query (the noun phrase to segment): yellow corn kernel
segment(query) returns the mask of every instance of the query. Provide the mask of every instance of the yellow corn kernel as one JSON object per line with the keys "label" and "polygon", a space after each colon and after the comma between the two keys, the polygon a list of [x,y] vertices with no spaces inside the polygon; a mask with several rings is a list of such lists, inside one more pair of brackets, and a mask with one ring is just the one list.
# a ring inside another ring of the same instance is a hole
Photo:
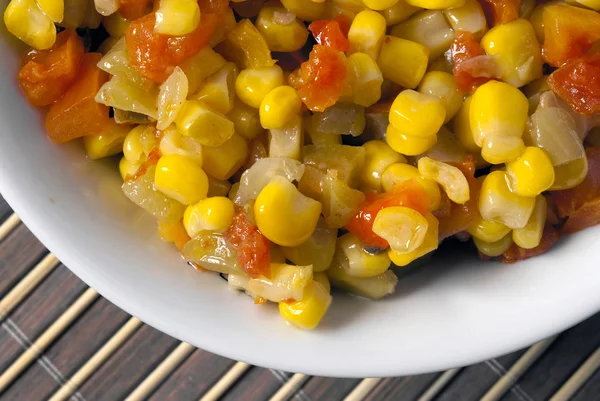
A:
{"label": "yellow corn kernel", "polygon": [[334,257],[333,263],[326,273],[333,287],[340,288],[351,293],[370,299],[380,299],[393,293],[398,281],[397,276],[389,269],[382,274],[372,277],[355,277],[348,274],[348,261],[344,254],[338,251]]}
{"label": "yellow corn kernel", "polygon": [[470,109],[472,98],[473,97],[469,96],[464,100],[453,121],[453,132],[454,134],[462,145],[468,152],[477,153],[480,151],[480,147],[475,143],[473,134],[470,123]]}
{"label": "yellow corn kernel", "polygon": [[154,134],[152,127],[144,125],[140,125],[132,129],[125,138],[123,145],[123,152],[126,159],[134,163],[140,163],[145,160],[151,150],[159,144]]}
{"label": "yellow corn kernel", "polygon": [[306,21],[312,21],[327,18],[328,12],[327,4],[324,2],[315,2],[311,0],[282,0],[281,3],[287,10],[295,14],[299,18]]}
{"label": "yellow corn kernel", "polygon": [[141,164],[139,163],[132,162],[128,160],[124,157],[123,156],[120,160],[119,165],[119,171],[121,176],[123,180],[126,180],[127,176],[133,176],[138,170]]}
{"label": "yellow corn kernel", "polygon": [[175,154],[187,157],[195,161],[200,166],[202,166],[202,145],[192,138],[184,136],[176,129],[172,126],[166,130],[161,139],[159,145],[159,151],[162,156]]}
{"label": "yellow corn kernel", "polygon": [[421,245],[411,252],[405,253],[399,252],[393,249],[388,249],[388,255],[394,265],[401,267],[405,266],[436,249],[439,244],[438,236],[439,230],[439,222],[437,218],[430,213],[424,216],[428,223],[428,228],[423,241]]}
{"label": "yellow corn kernel", "polygon": [[365,53],[357,52],[351,55],[347,58],[350,84],[352,91],[352,102],[363,107],[368,107],[376,103],[381,97],[381,86],[383,82],[383,76],[379,67],[375,61]]}
{"label": "yellow corn kernel", "polygon": [[327,276],[325,272],[314,272],[313,270],[313,280],[321,284],[325,290],[326,290],[329,294],[331,290],[331,285]]}
{"label": "yellow corn kernel", "polygon": [[191,96],[192,99],[201,101],[220,113],[226,114],[233,109],[235,98],[235,83],[237,75],[237,68],[234,63],[228,62],[218,71],[210,77],[206,79],[198,91]]}
{"label": "yellow corn kernel", "polygon": [[432,211],[438,209],[441,201],[441,192],[438,184],[434,181],[422,177],[416,167],[405,163],[396,163],[389,166],[384,172],[381,177],[381,183],[385,192],[391,191],[394,186],[410,179],[415,179],[422,185],[426,192],[430,201],[430,210]]}
{"label": "yellow corn kernel", "polygon": [[254,211],[256,224],[261,233],[271,241],[279,245],[289,247],[298,246],[308,239],[314,231],[320,215],[322,207],[320,203],[300,193],[294,185],[282,176],[276,176],[260,192],[254,204]]}
{"label": "yellow corn kernel", "polygon": [[406,135],[396,128],[391,124],[389,124],[386,131],[386,140],[389,146],[397,152],[407,156],[413,156],[420,155],[434,146],[437,142],[437,136],[435,135],[427,137],[423,137],[410,135]]}
{"label": "yellow corn kernel", "polygon": [[381,11],[381,12],[385,19],[388,26],[395,25],[408,19],[412,15],[417,12],[421,10],[421,8],[410,5],[404,0],[398,0],[394,5]]}
{"label": "yellow corn kernel", "polygon": [[234,133],[234,124],[222,114],[215,111],[202,102],[194,100],[187,100],[184,104],[175,121],[178,131],[183,135],[193,138],[202,145],[209,146],[219,146],[232,137]]}
{"label": "yellow corn kernel", "polygon": [[170,126],[181,111],[188,93],[188,83],[187,78],[181,68],[175,67],[171,74],[160,86],[158,97],[157,120],[156,129],[163,130]]}
{"label": "yellow corn kernel", "polygon": [[455,35],[448,22],[444,16],[441,10],[425,10],[414,15],[408,20],[393,27],[390,33],[391,35],[413,41],[421,44],[425,46],[429,49],[429,58],[434,59],[442,55],[448,50],[454,39]]}
{"label": "yellow corn kernel", "polygon": [[39,7],[53,22],[58,23],[62,21],[64,16],[64,0],[36,0]]}
{"label": "yellow corn kernel", "polygon": [[308,31],[305,26],[294,14],[287,11],[284,7],[268,6],[263,6],[258,15],[255,24],[258,30],[262,35],[267,43],[271,51],[284,52],[292,52],[301,49],[305,44],[308,37]]}
{"label": "yellow corn kernel", "polygon": [[523,133],[528,116],[528,101],[524,94],[516,88],[506,83],[497,81],[490,81],[476,89],[473,95],[470,107],[470,124],[473,132],[474,142],[481,147],[483,146],[484,137],[501,136],[510,136],[520,138]]}
{"label": "yellow corn kernel", "polygon": [[399,206],[384,208],[378,213],[373,224],[373,232],[387,241],[392,249],[399,253],[409,253],[414,251],[423,243],[428,227],[428,221],[417,211],[411,208]]}
{"label": "yellow corn kernel", "polygon": [[217,72],[228,62],[219,54],[209,47],[207,45],[195,55],[182,62],[180,66],[188,79],[188,93],[193,94],[199,89],[203,81]]}
{"label": "yellow corn kernel", "polygon": [[186,208],[183,219],[183,224],[188,235],[192,238],[196,237],[200,232],[205,230],[222,233],[228,230],[232,223],[235,210],[234,204],[229,198],[220,196],[218,197],[212,197],[201,200],[197,203],[191,204]]}
{"label": "yellow corn kernel", "polygon": [[385,36],[377,62],[384,78],[392,81],[397,84],[409,89],[416,88],[421,80],[426,71],[429,57],[429,50],[424,46],[415,42],[391,36]]}
{"label": "yellow corn kernel", "polygon": [[[542,76],[542,67],[543,63],[541,49],[536,37],[534,29],[530,22],[524,19],[519,19],[505,24],[498,25],[494,27],[484,35],[481,41],[481,45],[488,55],[494,56],[500,67],[502,72],[502,80],[515,87],[520,87]],[[516,42],[514,38],[520,38]]]}
{"label": "yellow corn kernel", "polygon": [[282,157],[299,160],[303,142],[302,119],[298,114],[290,120],[285,127],[274,129],[269,130],[269,157]]}
{"label": "yellow corn kernel", "polygon": [[224,41],[217,46],[216,50],[228,60],[234,62],[242,69],[250,69],[274,66],[275,62],[271,57],[271,53],[264,38],[249,19],[242,19],[236,25],[228,34]]}
{"label": "yellow corn kernel", "polygon": [[377,276],[384,273],[391,266],[391,261],[386,252],[370,253],[365,250],[359,238],[355,235],[351,233],[347,233],[339,238],[337,242],[338,249],[344,254],[348,261],[348,266],[346,273],[351,276],[364,278]]}
{"label": "yellow corn kernel", "polygon": [[363,146],[365,150],[365,165],[361,171],[360,175],[361,183],[364,188],[377,191],[381,191],[382,187],[382,176],[385,170],[390,166],[396,163],[406,163],[406,158],[392,149],[392,148],[383,141],[379,140],[373,140],[365,143]]}
{"label": "yellow corn kernel", "polygon": [[283,85],[275,88],[268,92],[260,104],[259,114],[262,127],[268,129],[280,129],[287,125],[291,120],[300,115],[302,102],[295,89],[290,86]]}
{"label": "yellow corn kernel", "polygon": [[586,177],[588,170],[588,163],[587,158],[584,154],[584,156],[562,165],[555,167],[555,178],[554,183],[550,190],[562,190],[572,188],[580,184]]}
{"label": "yellow corn kernel", "polygon": [[[103,16],[108,16],[112,14],[118,10],[119,6],[119,0],[93,0],[95,10]],[[91,9],[91,1],[90,1],[86,10],[86,15]]]}
{"label": "yellow corn kernel", "polygon": [[510,233],[511,229],[503,224],[497,222],[484,219],[479,215],[473,222],[467,231],[475,238],[490,243],[495,242],[501,239]]}
{"label": "yellow corn kernel", "polygon": [[125,138],[133,127],[131,125],[121,124],[116,124],[112,119],[111,122],[100,134],[89,136],[85,136],[83,139],[85,149],[87,154],[90,159],[94,160],[114,155],[120,153],[123,149],[123,145]]}
{"label": "yellow corn kernel", "polygon": [[103,18],[102,23],[108,33],[111,37],[115,37],[119,38],[124,36],[130,22],[121,15],[119,11],[118,11],[108,16]]}
{"label": "yellow corn kernel", "polygon": [[158,162],[155,175],[155,188],[169,197],[176,200],[185,205],[197,202],[205,198],[208,190],[208,179],[201,167],[196,164],[194,160],[180,155],[167,155],[161,157]]}
{"label": "yellow corn kernel", "polygon": [[219,180],[208,175],[209,186],[207,197],[227,196],[232,186],[228,181],[223,180]]}
{"label": "yellow corn kernel", "polygon": [[246,140],[235,132],[229,139],[219,146],[213,147],[208,146],[203,148],[203,167],[208,174],[219,180],[227,180],[243,165],[246,160],[248,153],[248,145]]}
{"label": "yellow corn kernel", "polygon": [[425,178],[435,181],[441,185],[452,202],[463,204],[470,199],[470,190],[468,182],[461,170],[448,164],[434,160],[428,157],[421,157],[418,162],[418,169],[420,174]]}
{"label": "yellow corn kernel", "polygon": [[266,95],[273,89],[279,86],[284,85],[283,72],[279,66],[275,66],[252,69],[245,69],[240,72],[236,80],[235,85],[236,94],[241,101],[250,106],[258,109]]}
{"label": "yellow corn kernel", "polygon": [[525,227],[513,230],[512,237],[515,244],[524,249],[531,249],[537,247],[540,243],[542,237],[547,215],[547,203],[546,198],[542,195],[537,195],[534,208],[530,218]]}
{"label": "yellow corn kernel", "polygon": [[510,233],[505,236],[499,240],[494,242],[489,242],[483,241],[475,237],[474,236],[473,241],[479,252],[487,256],[492,257],[496,257],[501,255],[505,253],[513,244],[513,240]]}
{"label": "yellow corn kernel", "polygon": [[481,151],[481,155],[483,159],[491,164],[499,164],[512,161],[519,157],[519,156],[525,149],[524,141],[518,137],[494,135],[484,137],[483,144]]}
{"label": "yellow corn kernel", "polygon": [[408,136],[415,136],[425,138],[435,136],[443,124],[445,119],[446,112],[442,103],[439,99],[429,95],[420,93],[413,90],[408,89],[401,92],[395,99],[390,109],[389,116],[390,125]]}
{"label": "yellow corn kernel", "polygon": [[370,9],[379,11],[393,7],[400,0],[363,0],[363,3]]}
{"label": "yellow corn kernel", "polygon": [[56,39],[56,29],[51,18],[46,15],[38,6],[35,0],[11,0],[4,12],[4,22],[9,32],[31,47],[41,50],[51,48]]}
{"label": "yellow corn kernel", "polygon": [[463,102],[464,94],[458,90],[454,76],[450,73],[438,71],[430,71],[424,75],[418,89],[419,93],[435,97],[441,102],[445,110],[445,117],[444,124],[448,123],[458,112]]}
{"label": "yellow corn kernel", "polygon": [[508,187],[506,175],[505,171],[494,171],[487,175],[483,181],[481,188],[479,202],[479,210],[481,215],[484,219],[504,224],[506,226],[514,229],[524,227],[529,219],[535,204],[535,197],[524,197],[512,192]]}
{"label": "yellow corn kernel", "polygon": [[283,302],[295,300],[303,300],[306,287],[313,282],[312,275],[312,266],[297,266],[293,265],[272,263],[270,267],[271,271],[270,277],[261,276],[249,279],[248,283],[246,288],[249,294],[255,297],[261,297],[272,302]]}
{"label": "yellow corn kernel", "polygon": [[350,46],[348,53],[350,54],[358,52],[364,53],[376,60],[379,54],[385,34],[386,28],[386,23],[384,17],[380,14],[371,10],[365,10],[358,13],[351,24],[348,34],[348,38]]}
{"label": "yellow corn kernel", "polygon": [[420,7],[426,9],[443,9],[459,7],[463,6],[465,4],[465,0],[406,0],[408,4],[410,4],[416,7]]}
{"label": "yellow corn kernel", "polygon": [[327,270],[331,264],[336,249],[337,235],[337,229],[328,227],[324,219],[320,218],[314,231],[308,239],[299,245],[294,247],[282,247],[281,249],[286,258],[297,265],[313,265],[313,272],[321,272]]}
{"label": "yellow corn kernel", "polygon": [[476,40],[479,40],[487,30],[487,23],[484,12],[480,3],[476,0],[467,0],[463,6],[446,9],[443,11],[453,30],[456,32],[460,30],[470,32],[472,33]]}
{"label": "yellow corn kernel", "polygon": [[302,300],[291,302],[279,302],[279,311],[282,317],[289,323],[295,327],[302,329],[309,330],[314,329],[322,319],[326,313],[332,301],[332,297],[322,284],[313,280],[304,290],[304,295]]}
{"label": "yellow corn kernel", "polygon": [[554,168],[550,159],[546,153],[540,148],[534,146],[525,148],[524,152],[515,160],[506,164],[506,171],[509,188],[516,194],[523,196],[535,197],[551,187],[553,185],[555,176]]}

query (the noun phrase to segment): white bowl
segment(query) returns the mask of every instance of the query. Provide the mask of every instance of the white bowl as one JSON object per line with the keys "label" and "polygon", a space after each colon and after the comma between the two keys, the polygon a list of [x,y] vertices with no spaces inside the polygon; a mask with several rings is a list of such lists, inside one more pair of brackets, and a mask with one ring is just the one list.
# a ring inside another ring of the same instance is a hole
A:
{"label": "white bowl", "polygon": [[233,359],[271,368],[317,375],[349,377],[393,376],[429,372],[473,363],[518,349],[565,329],[600,310],[600,271],[597,250],[600,245],[600,227],[595,227],[565,239],[548,254],[514,265],[482,262],[463,253],[441,259],[400,281],[395,295],[378,302],[371,302],[336,293],[331,309],[317,330],[305,332],[287,326],[274,305],[255,306],[248,296],[232,292],[218,275],[197,272],[188,267],[173,247],[158,240],[155,221],[121,194],[119,175],[114,165],[88,161],[79,144],[54,145],[46,138],[40,113],[30,106],[21,95],[16,84],[18,57],[7,41],[5,32],[0,32],[0,119],[0,191],[15,211],[39,239],[78,276],[110,301],[149,324],[177,338],[204,349]]}

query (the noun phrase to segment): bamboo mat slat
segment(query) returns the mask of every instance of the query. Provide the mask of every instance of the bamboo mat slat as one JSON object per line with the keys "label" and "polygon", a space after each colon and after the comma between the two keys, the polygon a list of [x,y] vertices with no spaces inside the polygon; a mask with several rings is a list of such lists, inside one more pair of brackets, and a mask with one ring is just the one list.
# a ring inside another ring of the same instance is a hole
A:
{"label": "bamboo mat slat", "polygon": [[[0,395],[0,400],[48,400],[55,394],[53,401],[64,400],[75,390],[70,400],[114,401],[132,395],[131,400],[161,400],[250,401],[353,401],[480,400],[487,392],[489,401],[528,401],[547,400],[555,393],[555,401],[586,401],[599,398],[600,390],[600,314],[558,336],[554,342],[530,348],[465,368],[417,376],[377,379],[340,379],[305,376],[245,365],[186,345],[132,318],[90,290],[61,264],[56,267],[41,262],[49,253],[14,216],[6,225],[11,211],[0,197],[0,317],[3,310],[8,313],[0,328],[0,385],[7,388]],[[37,352],[31,352],[27,344],[39,342]],[[72,387],[62,386],[73,378]],[[65,318],[65,312],[74,308],[69,317]]]}

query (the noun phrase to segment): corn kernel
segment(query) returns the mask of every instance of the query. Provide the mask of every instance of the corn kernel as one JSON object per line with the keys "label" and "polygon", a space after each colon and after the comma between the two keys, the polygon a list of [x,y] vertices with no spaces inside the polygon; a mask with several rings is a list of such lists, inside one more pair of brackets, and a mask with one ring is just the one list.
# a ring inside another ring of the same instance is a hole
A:
{"label": "corn kernel", "polygon": [[181,68],[175,67],[172,74],[160,85],[158,97],[157,125],[157,129],[161,130],[165,129],[174,122],[176,117],[181,111],[188,93],[188,82],[184,72]]}
{"label": "corn kernel", "polygon": [[270,277],[261,276],[249,279],[247,290],[252,296],[259,296],[273,302],[284,302],[294,300],[300,300],[304,299],[306,288],[313,282],[312,275],[312,266],[298,266],[283,264],[271,263],[271,273]]}
{"label": "corn kernel", "polygon": [[160,158],[156,167],[155,180],[156,189],[160,191],[169,197],[185,205],[197,202],[206,197],[208,189],[208,179],[204,171],[193,160],[181,155],[167,155]]}
{"label": "corn kernel", "polygon": [[223,196],[227,196],[232,186],[228,181],[223,180],[219,180],[209,175],[208,174],[209,187],[207,196],[210,197]]}
{"label": "corn kernel", "polygon": [[157,146],[158,142],[151,127],[143,125],[141,125],[132,129],[125,138],[123,145],[123,152],[126,159],[134,163],[140,163],[145,160],[147,156],[153,148]]}
{"label": "corn kernel", "polygon": [[533,197],[538,195],[550,188],[553,185],[555,176],[554,168],[551,161],[546,153],[541,149],[537,147],[527,147],[521,155],[515,160],[506,164],[506,170],[509,188],[515,193],[519,195]]}
{"label": "corn kernel", "polygon": [[409,89],[416,88],[421,80],[426,71],[429,57],[429,50],[424,46],[418,43],[403,39],[390,36],[386,36],[383,41],[377,62],[384,78],[392,81],[397,84]]}
{"label": "corn kernel", "polygon": [[226,64],[226,60],[219,54],[207,46],[202,49],[195,55],[187,59],[179,65],[188,79],[188,93],[193,94],[199,89],[203,81],[217,72]]}
{"label": "corn kernel", "polygon": [[445,119],[446,112],[441,101],[432,96],[407,89],[401,92],[396,98],[392,104],[389,114],[389,118],[390,124],[403,133],[410,136],[425,137],[435,136],[443,124]]}
{"label": "corn kernel", "polygon": [[279,302],[279,311],[282,317],[293,326],[301,329],[310,330],[315,328],[325,315],[332,301],[332,297],[322,284],[313,280],[305,289],[302,300],[291,302]]}
{"label": "corn kernel", "polygon": [[421,245],[411,252],[405,253],[399,252],[393,249],[388,249],[388,255],[394,265],[402,267],[407,265],[419,258],[437,249],[439,242],[438,238],[439,226],[439,222],[437,218],[430,213],[424,216],[428,223],[428,228],[423,241]]}
{"label": "corn kernel", "polygon": [[537,195],[534,208],[530,218],[525,227],[513,230],[512,237],[515,244],[524,249],[531,249],[536,247],[540,244],[543,233],[547,215],[547,203],[546,198],[542,195]]}
{"label": "corn kernel", "polygon": [[[516,87],[520,87],[542,76],[542,67],[543,63],[541,49],[536,37],[535,32],[530,22],[524,19],[519,19],[505,24],[497,25],[484,35],[481,41],[481,45],[488,55],[494,56],[500,67],[502,72],[502,80],[511,85]],[[515,42],[514,38],[520,38]]]}
{"label": "corn kernel", "polygon": [[365,10],[358,13],[351,24],[348,34],[348,38],[350,45],[348,53],[350,54],[358,52],[364,53],[376,60],[379,54],[385,34],[386,28],[386,23],[384,17],[380,14],[371,10]]}
{"label": "corn kernel", "polygon": [[331,289],[331,285],[327,276],[325,272],[313,272],[313,280],[316,282],[320,283],[327,292],[330,293]]}
{"label": "corn kernel", "polygon": [[181,135],[181,133],[172,126],[166,130],[161,139],[159,145],[159,150],[161,155],[170,155],[175,154],[187,157],[195,161],[200,166],[202,166],[202,145],[192,138]]}
{"label": "corn kernel", "polygon": [[395,151],[384,142],[380,140],[371,140],[362,145],[365,149],[365,166],[361,171],[360,179],[364,188],[371,189],[377,191],[381,191],[382,187],[382,176],[385,170],[390,166],[396,163],[406,163],[406,158]]}
{"label": "corn kernel", "polygon": [[434,181],[422,177],[416,167],[405,163],[396,163],[389,166],[384,172],[381,177],[381,183],[385,192],[392,191],[393,187],[409,179],[415,179],[422,185],[430,201],[430,211],[436,210],[439,208],[441,200],[441,192],[438,184]]}
{"label": "corn kernel", "polygon": [[367,8],[362,0],[332,0],[330,8],[330,15],[347,19],[348,21],[352,21],[356,16],[359,12],[366,10]]}
{"label": "corn kernel", "polygon": [[497,222],[483,219],[479,214],[475,219],[467,231],[475,238],[490,243],[495,242],[501,239],[510,233],[511,229],[503,224]]}
{"label": "corn kernel", "polygon": [[286,258],[298,265],[313,265],[313,272],[321,272],[327,270],[331,264],[336,249],[337,235],[337,229],[328,228],[323,218],[320,218],[314,231],[308,239],[299,245],[294,247],[282,247],[281,249]]}
{"label": "corn kernel", "polygon": [[196,30],[200,22],[201,17],[198,2],[193,0],[160,0],[158,8],[155,13],[155,26],[154,28],[157,33],[176,36],[180,36],[188,34]]}
{"label": "corn kernel", "polygon": [[407,135],[397,129],[391,124],[389,124],[386,131],[386,140],[389,146],[397,152],[407,156],[413,156],[420,155],[434,146],[437,142],[437,135],[426,137]]}
{"label": "corn kernel", "polygon": [[480,193],[479,204],[479,211],[484,219],[504,224],[506,226],[513,229],[522,228],[526,225],[531,215],[535,202],[535,198],[531,197],[524,197],[514,193],[510,190],[507,183],[506,174],[504,171],[494,171],[487,175],[482,184]]}
{"label": "corn kernel", "polygon": [[444,16],[441,10],[425,10],[414,15],[408,20],[393,27],[390,33],[391,35],[413,41],[421,44],[425,46],[429,49],[429,58],[434,59],[444,54],[450,47],[454,39],[455,35],[448,22]]}
{"label": "corn kernel", "polygon": [[275,66],[252,69],[246,69],[241,71],[238,76],[235,83],[236,94],[241,101],[250,106],[258,109],[266,95],[273,89],[284,84],[283,73],[280,67],[276,65]]}
{"label": "corn kernel", "polygon": [[130,23],[131,22],[123,17],[119,11],[118,11],[108,16],[103,18],[102,23],[108,33],[112,37],[120,38],[124,36],[127,29]]}
{"label": "corn kernel", "polygon": [[383,82],[383,76],[379,67],[375,61],[365,53],[358,52],[352,54],[347,58],[350,84],[352,89],[352,102],[363,107],[368,107],[376,103],[381,97],[381,86]]}
{"label": "corn kernel", "polygon": [[327,4],[324,2],[315,2],[311,0],[282,0],[281,3],[287,10],[295,14],[299,18],[306,21],[312,21],[327,18],[328,12]]}
{"label": "corn kernel", "polygon": [[263,6],[258,15],[255,24],[258,30],[262,35],[267,43],[271,51],[284,52],[292,52],[301,49],[305,44],[308,37],[308,31],[304,25],[297,19],[293,13],[289,13],[285,8],[272,6]]}
{"label": "corn kernel", "polygon": [[555,167],[555,178],[554,183],[550,190],[562,190],[572,188],[580,184],[586,177],[588,170],[588,163],[587,158],[584,154],[583,156],[565,164]]}
{"label": "corn kernel", "polygon": [[64,0],[36,0],[39,7],[53,22],[58,23],[62,21],[64,16]]}
{"label": "corn kernel", "polygon": [[198,91],[191,96],[191,99],[198,100],[206,104],[218,112],[223,114],[227,114],[233,109],[235,98],[235,83],[237,75],[237,68],[234,63],[228,62],[218,71],[213,75],[206,79]]}
{"label": "corn kernel", "polygon": [[462,205],[470,199],[470,190],[468,182],[461,170],[448,164],[434,160],[428,157],[419,158],[418,165],[419,173],[425,178],[438,182],[443,188],[450,199],[454,202]]}
{"label": "corn kernel", "polygon": [[443,9],[459,7],[463,6],[465,4],[465,0],[406,0],[408,4],[426,9]]}
{"label": "corn kernel", "polygon": [[460,30],[472,33],[476,40],[479,40],[487,30],[487,23],[484,12],[480,3],[476,0],[467,0],[463,6],[446,9],[443,11],[453,30],[456,32]]}
{"label": "corn kernel", "polygon": [[300,245],[310,237],[314,231],[322,208],[320,203],[300,193],[295,186],[282,176],[275,176],[259,194],[254,204],[255,221],[260,231],[271,241],[279,245],[291,247]]}
{"label": "corn kernel", "polygon": [[199,101],[193,100],[187,100],[184,104],[175,121],[178,130],[182,135],[190,137],[194,139],[202,145],[209,146],[220,146],[232,137],[234,133],[234,127],[233,123],[220,113],[213,110],[205,104]]}
{"label": "corn kernel", "polygon": [[260,104],[259,114],[262,127],[268,129],[280,129],[287,125],[293,118],[299,116],[301,109],[301,100],[295,89],[290,86],[283,85],[275,88],[268,92]]}
{"label": "corn kernel", "polygon": [[484,160],[492,164],[499,164],[512,161],[519,157],[519,156],[525,149],[524,141],[519,137],[495,135],[489,135],[484,138],[481,154]]}
{"label": "corn kernel", "polygon": [[363,3],[370,9],[379,11],[393,7],[399,0],[363,0]]}
{"label": "corn kernel", "polygon": [[398,280],[395,274],[389,269],[382,274],[372,277],[355,277],[348,274],[348,260],[342,252],[337,252],[331,267],[326,272],[332,286],[342,289],[354,294],[371,299],[380,299],[394,292]]}
{"label": "corn kernel", "polygon": [[282,157],[299,160],[303,142],[302,119],[298,114],[285,126],[277,129],[271,129],[269,132],[269,157]]}
{"label": "corn kernel", "polygon": [[125,138],[132,128],[130,125],[118,124],[114,123],[114,120],[110,120],[112,121],[103,129],[101,133],[96,135],[86,136],[83,139],[85,149],[87,154],[90,159],[94,160],[114,155],[120,153],[123,149],[123,145]]}
{"label": "corn kernel", "polygon": [[388,26],[395,25],[408,19],[412,15],[417,12],[421,10],[421,8],[410,5],[404,0],[398,0],[394,5],[381,11],[381,12],[385,19]]}
{"label": "corn kernel", "polygon": [[470,108],[472,97],[468,96],[464,101],[453,121],[453,132],[456,136],[461,144],[468,152],[477,153],[480,151],[480,147],[475,143],[473,134],[470,123]]}
{"label": "corn kernel", "polygon": [[435,98],[439,99],[445,110],[445,117],[444,124],[448,123],[458,112],[463,102],[464,95],[458,89],[453,75],[445,72],[436,71],[432,71],[425,74],[418,88],[419,93],[435,97]]}
{"label": "corn kernel", "polygon": [[51,18],[46,15],[38,6],[35,0],[11,0],[4,12],[4,22],[9,32],[30,46],[40,50],[49,49],[54,43],[56,39],[56,29]]}
{"label": "corn kernel", "polygon": [[473,241],[479,252],[484,255],[491,257],[496,257],[501,255],[505,253],[513,244],[513,240],[510,233],[505,236],[499,240],[494,242],[486,242],[474,237]]}
{"label": "corn kernel", "polygon": [[201,200],[197,203],[191,204],[186,208],[183,219],[183,223],[187,233],[192,238],[198,235],[200,232],[205,230],[222,233],[228,230],[232,223],[235,210],[234,203],[228,198],[220,196],[221,197],[212,197]]}
{"label": "corn kernel", "polygon": [[348,268],[345,272],[351,276],[364,278],[377,276],[384,273],[391,266],[391,261],[386,253],[382,252],[374,254],[368,252],[364,249],[360,239],[351,233],[347,233],[339,238],[337,242],[338,249],[344,254],[348,261]]}
{"label": "corn kernel", "polygon": [[133,176],[138,170],[141,164],[140,163],[136,163],[129,160],[124,157],[123,156],[120,160],[119,165],[119,171],[121,176],[124,181],[126,180],[128,176]]}
{"label": "corn kernel", "polygon": [[373,232],[388,242],[393,250],[400,253],[409,253],[415,250],[423,243],[428,227],[428,222],[420,213],[413,209],[401,206],[383,208],[376,216],[373,226]]}
{"label": "corn kernel", "polygon": [[212,147],[208,146],[203,148],[203,167],[208,174],[219,180],[227,180],[243,165],[246,160],[248,153],[248,145],[245,139],[238,134],[234,133],[229,139],[222,144],[216,147]]}

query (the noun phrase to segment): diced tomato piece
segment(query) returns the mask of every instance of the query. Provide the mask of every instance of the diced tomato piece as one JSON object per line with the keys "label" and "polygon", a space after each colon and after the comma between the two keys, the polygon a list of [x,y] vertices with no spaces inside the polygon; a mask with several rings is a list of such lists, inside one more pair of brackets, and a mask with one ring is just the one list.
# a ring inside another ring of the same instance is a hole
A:
{"label": "diced tomato piece", "polygon": [[345,227],[359,238],[365,246],[374,247],[385,249],[389,246],[388,242],[373,232],[373,225],[379,211],[386,207],[399,206],[409,207],[416,210],[423,215],[427,214],[429,208],[430,200],[422,186],[415,180],[411,179],[397,185],[389,192],[380,194],[372,193],[368,193],[364,202],[360,205],[358,210]]}
{"label": "diced tomato piece", "polygon": [[472,33],[464,31],[457,31],[455,39],[450,48],[454,65],[453,70],[453,74],[459,90],[465,92],[474,92],[475,89],[498,75],[498,67],[494,59],[485,55],[484,51],[474,37]]}
{"label": "diced tomato piece", "polygon": [[54,45],[49,50],[42,50],[30,49],[23,57],[23,64],[18,75],[19,86],[31,104],[35,106],[45,106],[51,104],[60,99],[76,78],[79,64],[84,53],[83,45],[75,30],[69,29],[58,34]]}
{"label": "diced tomato piece", "polygon": [[346,35],[345,36],[338,20],[318,20],[311,23],[308,28],[310,30],[318,44],[328,46],[335,50],[344,52],[348,50],[349,46],[349,42]]}
{"label": "diced tomato piece", "polygon": [[152,0],[120,0],[119,11],[122,16],[126,19],[132,21],[142,17],[148,12]]}
{"label": "diced tomato piece", "polygon": [[564,232],[570,233],[582,230],[588,227],[600,224],[600,147],[590,147],[586,149],[586,154],[588,161],[588,172],[586,177],[582,183],[571,189],[560,191],[552,192],[552,198],[556,205],[559,217],[563,218],[568,217],[568,219],[563,227]]}
{"label": "diced tomato piece", "polygon": [[336,103],[343,91],[346,84],[347,70],[344,54],[335,50],[330,47],[321,45],[315,45],[310,54],[307,62],[302,63],[300,77],[303,84],[298,90],[299,95],[308,108],[312,111],[322,111]]}
{"label": "diced tomato piece", "polygon": [[489,26],[492,27],[496,25],[508,23],[518,18],[519,14],[519,10],[522,0],[480,0],[480,3],[484,11]]}
{"label": "diced tomato piece", "polygon": [[135,180],[142,176],[146,174],[147,170],[152,166],[157,164],[161,156],[159,148],[153,148],[149,153],[147,158],[140,166],[134,175],[128,175],[125,177],[125,181]]}
{"label": "diced tomato piece", "polygon": [[226,237],[229,242],[238,252],[237,260],[245,271],[252,277],[257,277],[261,275],[266,277],[270,277],[270,241],[259,231],[257,227],[249,222],[243,208],[238,208],[234,216],[232,225],[226,233]]}
{"label": "diced tomato piece", "polygon": [[194,55],[209,43],[212,34],[220,18],[220,14],[210,13],[203,13],[199,27],[189,34],[181,36],[173,36],[154,33],[155,13],[151,13],[130,23],[126,33],[126,42],[131,65],[137,70],[139,74],[155,82],[162,83],[172,72],[174,67],[178,65],[186,59]]}
{"label": "diced tomato piece", "polygon": [[584,115],[592,115],[600,112],[600,51],[592,51],[584,56],[574,59],[553,72],[548,79],[548,84],[553,91],[564,100],[578,113]]}
{"label": "diced tomato piece", "polygon": [[584,55],[592,46],[596,41],[600,40],[600,14],[594,11],[572,6],[562,5],[546,6],[543,12],[544,33],[543,56],[548,63],[554,66],[559,67],[573,59]]}
{"label": "diced tomato piece", "polygon": [[446,238],[468,229],[479,213],[478,202],[479,199],[480,185],[479,181],[475,179],[474,175],[475,171],[475,162],[471,155],[466,162],[460,163],[449,163],[461,170],[467,179],[470,191],[470,200],[462,204],[457,204],[449,200],[444,194],[440,208],[432,213],[439,219],[439,232],[438,237],[440,241]]}
{"label": "diced tomato piece", "polygon": [[497,259],[502,263],[511,264],[521,260],[525,260],[543,253],[549,250],[560,238],[560,233],[552,226],[547,224],[544,229],[540,243],[537,247],[530,249],[521,248],[515,244],[514,244],[502,255]]}
{"label": "diced tomato piece", "polygon": [[66,92],[63,97],[53,104],[51,106],[46,117],[46,126],[48,137],[55,142],[65,142],[80,137],[98,134],[110,123],[109,108],[102,104],[97,103],[94,99],[99,89],[108,79],[108,74],[95,66],[103,56],[99,53],[86,53],[82,58],[77,79]]}

